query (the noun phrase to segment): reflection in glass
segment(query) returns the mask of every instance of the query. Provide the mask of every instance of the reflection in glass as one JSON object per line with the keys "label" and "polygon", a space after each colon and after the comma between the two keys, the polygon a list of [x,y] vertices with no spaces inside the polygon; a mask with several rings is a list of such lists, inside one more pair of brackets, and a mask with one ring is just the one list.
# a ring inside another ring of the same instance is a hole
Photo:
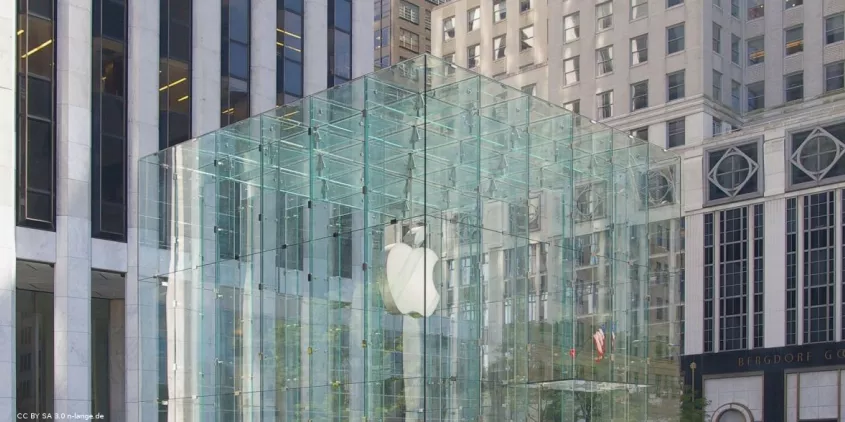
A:
{"label": "reflection in glass", "polygon": [[36,413],[51,412],[53,408],[53,358],[54,354],[53,333],[54,314],[53,295],[49,293],[23,290],[17,290],[15,294],[16,304],[16,340],[15,351],[17,364],[16,383],[17,400],[15,412],[26,413]]}
{"label": "reflection in glass", "polygon": [[250,112],[249,90],[250,49],[250,0],[223,0],[222,5],[221,67],[221,127],[248,118]]}

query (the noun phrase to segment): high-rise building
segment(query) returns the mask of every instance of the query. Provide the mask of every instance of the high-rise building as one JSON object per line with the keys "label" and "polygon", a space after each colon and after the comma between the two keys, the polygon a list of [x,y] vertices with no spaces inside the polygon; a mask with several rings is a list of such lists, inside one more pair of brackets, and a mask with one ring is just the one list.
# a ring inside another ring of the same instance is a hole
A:
{"label": "high-rise building", "polygon": [[435,6],[444,2],[443,0],[375,0],[374,31],[374,68],[384,68],[424,53],[431,53],[431,11]]}
{"label": "high-rise building", "polygon": [[[137,159],[372,71],[373,51],[368,41],[373,19],[372,0],[269,1],[265,0],[1,0],[0,5],[0,102],[4,124],[0,125],[2,183],[0,235],[0,372],[0,420],[14,420],[17,413],[103,414],[105,420],[138,421],[139,383],[144,338],[138,334],[145,317],[138,307],[138,214],[139,204]],[[162,248],[178,241],[169,231],[160,238]],[[166,191],[160,200],[173,200],[173,192]]]}
{"label": "high-rise building", "polygon": [[705,398],[714,421],[756,421],[835,420],[845,413],[838,387],[845,376],[837,367],[845,358],[845,310],[843,209],[845,173],[845,3],[834,0],[639,0],[584,2],[568,0],[547,3],[529,0],[460,0],[437,7],[432,13],[432,53],[458,65],[474,69],[588,117],[619,128],[683,156],[682,172],[670,176],[682,178],[684,259],[674,261],[683,275],[676,282],[682,298],[670,320],[683,326],[669,337],[682,361],[685,383]]}

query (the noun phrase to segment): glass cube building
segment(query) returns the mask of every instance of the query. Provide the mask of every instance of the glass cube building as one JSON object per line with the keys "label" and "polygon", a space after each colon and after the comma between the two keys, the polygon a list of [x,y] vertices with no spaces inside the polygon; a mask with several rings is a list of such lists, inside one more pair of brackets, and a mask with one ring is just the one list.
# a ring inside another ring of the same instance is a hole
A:
{"label": "glass cube building", "polygon": [[680,221],[678,157],[648,143],[431,56],[421,56],[143,158],[139,163],[140,326],[138,382],[141,420],[180,421],[606,421],[677,420],[680,369],[675,358],[682,333],[682,225]]}

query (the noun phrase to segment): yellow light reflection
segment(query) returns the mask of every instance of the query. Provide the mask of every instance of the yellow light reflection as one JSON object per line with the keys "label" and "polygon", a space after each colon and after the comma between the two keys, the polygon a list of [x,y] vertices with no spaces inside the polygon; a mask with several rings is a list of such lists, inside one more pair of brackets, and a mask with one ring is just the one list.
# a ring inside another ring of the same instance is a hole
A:
{"label": "yellow light reflection", "polygon": [[288,36],[289,36],[293,37],[297,39],[301,39],[301,36],[285,31],[279,28],[277,28],[277,32],[279,32]]}
{"label": "yellow light reflection", "polygon": [[223,111],[222,114],[233,114],[234,112],[234,108],[230,108]]}
{"label": "yellow light reflection", "polygon": [[17,35],[19,36],[23,34],[25,32],[23,31],[25,30],[21,29],[17,31]]}
{"label": "yellow light reflection", "polygon": [[40,45],[34,48],[23,55],[22,54],[21,58],[26,58],[29,56],[50,45],[53,41],[52,39],[46,41]]}
{"label": "yellow light reflection", "polygon": [[178,80],[160,88],[160,91],[163,91],[181,83],[185,82],[188,79],[185,77]]}
{"label": "yellow light reflection", "polygon": [[177,102],[181,102],[186,100],[190,97],[187,95],[185,96],[184,96],[178,99]]}

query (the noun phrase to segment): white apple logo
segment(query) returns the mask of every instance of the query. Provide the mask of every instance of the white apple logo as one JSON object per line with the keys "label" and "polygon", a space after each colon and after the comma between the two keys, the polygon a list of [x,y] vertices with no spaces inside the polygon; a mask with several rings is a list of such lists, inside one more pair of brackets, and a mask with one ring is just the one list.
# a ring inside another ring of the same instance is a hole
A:
{"label": "white apple logo", "polygon": [[410,229],[403,242],[388,245],[384,248],[387,253],[386,262],[386,280],[382,280],[381,290],[385,306],[390,314],[409,315],[416,318],[431,316],[436,310],[439,303],[440,296],[434,284],[433,277],[434,267],[440,258],[435,252],[427,248],[418,247],[423,243],[425,234],[423,226]]}

